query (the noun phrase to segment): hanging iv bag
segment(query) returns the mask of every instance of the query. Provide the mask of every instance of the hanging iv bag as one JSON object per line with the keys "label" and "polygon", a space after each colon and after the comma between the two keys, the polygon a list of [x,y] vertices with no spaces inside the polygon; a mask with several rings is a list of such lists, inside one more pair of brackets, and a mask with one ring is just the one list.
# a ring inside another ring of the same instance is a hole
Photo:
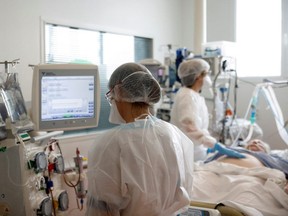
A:
{"label": "hanging iv bag", "polygon": [[24,131],[29,131],[33,129],[33,124],[28,115],[26,109],[24,100],[20,86],[17,78],[18,74],[16,73],[4,73],[0,74],[2,83],[0,85],[0,92],[1,96],[6,108],[7,114],[10,120],[11,128],[13,134]]}

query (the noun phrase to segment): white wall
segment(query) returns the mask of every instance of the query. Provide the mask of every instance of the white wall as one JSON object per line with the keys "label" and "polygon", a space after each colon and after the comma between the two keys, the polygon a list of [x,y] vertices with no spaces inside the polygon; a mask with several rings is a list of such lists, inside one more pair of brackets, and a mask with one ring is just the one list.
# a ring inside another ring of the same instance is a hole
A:
{"label": "white wall", "polygon": [[235,14],[236,0],[206,0],[207,2],[207,42],[214,41],[235,41],[236,36],[235,27],[236,19]]}
{"label": "white wall", "polygon": [[[120,1],[114,0],[63,0],[59,1],[55,0],[31,0],[27,1],[19,0],[1,0],[0,13],[0,62],[7,60],[9,61],[20,58],[20,63],[17,67],[21,86],[25,100],[31,101],[32,69],[28,67],[28,64],[37,64],[41,63],[41,23],[41,19],[76,26],[81,26],[94,29],[118,33],[129,34],[153,38],[154,42],[154,57],[163,63],[166,44],[176,44],[180,47],[183,46],[184,31],[183,30],[183,10],[188,8],[181,6],[186,4],[190,5],[194,2],[190,0],[181,1],[175,0],[124,0]],[[193,26],[187,30],[190,36],[185,35],[188,39],[185,40],[185,44],[194,45],[189,41],[193,41]],[[4,66],[0,65],[0,71],[4,71]],[[192,7],[189,11],[193,11]]]}
{"label": "white wall", "polygon": [[[20,63],[17,67],[20,83],[25,101],[31,101],[32,81],[32,69],[27,66],[30,64],[37,64],[42,63],[43,48],[41,39],[42,29],[41,23],[43,20],[67,25],[76,26],[105,31],[153,38],[154,44],[154,58],[163,62],[167,44],[171,44],[179,47],[183,47],[183,43],[189,49],[193,48],[193,33],[194,29],[193,24],[193,0],[116,0],[31,0],[27,1],[19,0],[1,0],[0,9],[0,62],[9,61],[20,58]],[[59,140],[65,160],[71,166],[73,166],[73,159],[77,146],[83,156],[87,157],[89,148],[93,143],[95,136],[86,134],[79,137],[74,137],[67,139]],[[69,215],[84,215],[85,211],[73,210],[76,206],[74,191],[67,188],[71,202],[69,210]],[[189,11],[188,21],[183,25],[185,18],[184,14]],[[4,72],[4,65],[0,65],[0,72]]]}
{"label": "white wall", "polygon": [[[20,58],[20,63],[17,67],[19,74],[20,84],[26,101],[31,101],[32,69],[27,65],[41,63],[41,19],[72,25],[81,26],[99,30],[149,37],[154,38],[154,58],[163,62],[165,51],[166,53],[165,45],[170,44],[180,47],[186,47],[192,51],[194,47],[194,33],[198,33],[193,22],[197,22],[194,17],[194,8],[195,0],[124,0],[120,1],[114,0],[63,0],[59,1],[55,0],[31,0],[27,1],[19,0],[1,0],[0,13],[0,62],[7,60],[9,61]],[[235,0],[207,0],[207,41],[212,41],[227,40],[231,41],[235,40]],[[271,115],[271,112],[266,110],[266,104],[259,108],[259,123],[264,131],[264,140],[275,145],[276,148],[287,148],[275,130],[274,119],[265,117]],[[238,112],[239,116],[244,116],[253,88],[240,82],[238,93]],[[287,119],[288,104],[284,101],[286,88],[276,90],[276,96],[278,97],[285,119]],[[0,64],[0,71],[4,71],[4,66]],[[254,83],[261,82],[259,79]]]}
{"label": "white wall", "polygon": [[194,10],[198,9],[196,8],[195,7],[195,0],[182,0],[178,2],[182,2],[182,21],[181,19],[182,32],[177,33],[180,34],[182,37],[182,46],[189,48],[187,49],[193,51],[195,47],[194,44],[195,34],[198,32],[195,32],[195,14]]}

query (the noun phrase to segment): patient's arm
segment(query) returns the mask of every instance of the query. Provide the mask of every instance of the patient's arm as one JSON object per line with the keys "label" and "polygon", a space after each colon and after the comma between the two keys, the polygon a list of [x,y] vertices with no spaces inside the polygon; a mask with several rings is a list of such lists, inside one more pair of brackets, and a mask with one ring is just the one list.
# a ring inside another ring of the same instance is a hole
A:
{"label": "patient's arm", "polygon": [[224,163],[228,163],[236,165],[243,167],[249,168],[260,167],[264,167],[264,165],[255,157],[249,154],[243,153],[241,154],[243,154],[247,157],[245,158],[234,158],[223,156],[217,159],[217,161],[224,162]]}

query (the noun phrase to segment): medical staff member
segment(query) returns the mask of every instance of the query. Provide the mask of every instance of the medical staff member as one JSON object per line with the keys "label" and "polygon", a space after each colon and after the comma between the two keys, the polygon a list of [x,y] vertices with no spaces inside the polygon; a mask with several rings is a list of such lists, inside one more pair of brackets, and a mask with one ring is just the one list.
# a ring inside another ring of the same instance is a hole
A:
{"label": "medical staff member", "polygon": [[158,102],[161,96],[161,90],[159,85],[147,68],[139,64],[133,63],[127,63],[120,66],[113,72],[109,81],[109,91],[106,95],[111,104],[109,122],[120,125],[102,133],[97,138],[88,155],[88,192],[87,215],[96,215],[148,216],[175,215],[188,205],[191,197],[193,164],[193,142],[176,127],[151,115],[149,111],[150,106]]}
{"label": "medical staff member", "polygon": [[221,151],[222,153],[232,157],[242,158],[244,156],[230,149],[225,148],[222,144],[217,142],[215,138],[211,136],[208,130],[209,122],[209,116],[204,97],[200,95],[205,79],[208,83],[208,72],[210,68],[209,64],[205,60],[196,58],[195,59],[185,60],[181,63],[178,69],[178,75],[181,80],[182,86],[176,94],[171,112],[171,123],[180,128],[194,143],[194,161],[203,160],[207,157],[207,150],[210,152]]}

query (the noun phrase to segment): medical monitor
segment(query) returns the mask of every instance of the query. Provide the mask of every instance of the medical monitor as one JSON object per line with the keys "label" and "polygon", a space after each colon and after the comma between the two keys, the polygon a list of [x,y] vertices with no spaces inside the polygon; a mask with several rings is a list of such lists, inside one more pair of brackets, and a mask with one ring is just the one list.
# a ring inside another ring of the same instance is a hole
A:
{"label": "medical monitor", "polygon": [[74,64],[45,64],[34,66],[32,91],[31,114],[36,131],[62,131],[84,129],[98,126],[100,106],[100,87],[98,67],[96,65]]}

